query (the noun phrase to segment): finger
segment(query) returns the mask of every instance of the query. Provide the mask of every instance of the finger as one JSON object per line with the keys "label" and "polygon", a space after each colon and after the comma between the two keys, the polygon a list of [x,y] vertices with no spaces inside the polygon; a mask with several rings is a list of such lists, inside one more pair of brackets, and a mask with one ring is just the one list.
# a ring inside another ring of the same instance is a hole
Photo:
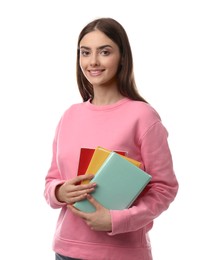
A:
{"label": "finger", "polygon": [[86,174],[78,176],[77,176],[71,179],[70,179],[67,181],[65,183],[74,185],[79,183],[84,180],[90,180],[95,176],[92,174]]}
{"label": "finger", "polygon": [[86,180],[92,180],[90,179],[94,178],[94,174],[86,174],[82,175],[78,176],[78,177],[81,181]]}
{"label": "finger", "polygon": [[95,187],[96,187],[96,183],[90,183],[88,184],[83,184],[74,186],[74,189],[72,191],[76,193],[77,192],[78,194],[83,193],[92,193],[90,192],[94,191]]}
{"label": "finger", "polygon": [[95,198],[89,194],[88,193],[86,197],[89,202],[97,209],[99,209],[100,207],[104,207],[96,200],[95,199]]}
{"label": "finger", "polygon": [[72,203],[86,199],[87,194],[94,192],[96,184],[94,183],[95,184],[78,185],[73,185],[71,191],[70,191],[66,193],[66,197],[65,201],[68,203]]}
{"label": "finger", "polygon": [[87,193],[82,193],[84,194],[80,194],[76,196],[75,193],[73,196],[69,196],[66,200],[67,204],[74,204],[76,202],[86,199],[87,195]]}
{"label": "finger", "polygon": [[69,183],[74,185],[78,185],[83,181],[88,180],[88,182],[90,182],[94,176],[93,174],[86,174],[78,176],[77,176],[69,181]]}

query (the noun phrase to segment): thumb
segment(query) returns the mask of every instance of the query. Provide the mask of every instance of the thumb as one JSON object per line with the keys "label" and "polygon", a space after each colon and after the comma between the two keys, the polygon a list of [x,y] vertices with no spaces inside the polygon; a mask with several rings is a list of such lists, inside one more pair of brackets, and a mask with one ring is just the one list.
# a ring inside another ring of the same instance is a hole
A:
{"label": "thumb", "polygon": [[103,207],[94,197],[89,194],[87,194],[87,197],[86,197],[89,202],[97,209],[100,209],[98,208]]}

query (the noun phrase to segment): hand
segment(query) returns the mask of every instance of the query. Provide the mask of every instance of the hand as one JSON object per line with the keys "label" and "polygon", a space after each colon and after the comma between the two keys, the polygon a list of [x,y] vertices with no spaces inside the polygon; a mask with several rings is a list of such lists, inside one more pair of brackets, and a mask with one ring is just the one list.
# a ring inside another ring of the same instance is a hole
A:
{"label": "hand", "polygon": [[72,204],[76,202],[86,198],[87,194],[93,192],[95,188],[96,184],[94,183],[85,184],[81,185],[79,183],[84,180],[90,180],[95,176],[91,174],[84,174],[86,175],[79,176],[67,181],[61,185],[58,186],[55,191],[57,199],[61,202],[65,202],[68,204]]}
{"label": "hand", "polygon": [[76,215],[83,219],[86,223],[91,229],[91,230],[100,231],[104,231],[108,232],[112,230],[111,216],[109,210],[105,208],[100,204],[89,194],[88,193],[86,197],[90,203],[96,208],[96,211],[91,213],[86,213],[78,210],[74,207],[71,205],[67,205],[68,208]]}

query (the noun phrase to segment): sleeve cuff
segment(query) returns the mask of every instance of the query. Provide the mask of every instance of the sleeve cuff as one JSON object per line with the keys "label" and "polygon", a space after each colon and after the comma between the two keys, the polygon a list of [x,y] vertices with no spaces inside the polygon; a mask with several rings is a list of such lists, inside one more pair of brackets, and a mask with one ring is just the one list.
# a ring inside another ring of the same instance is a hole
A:
{"label": "sleeve cuff", "polygon": [[118,234],[123,233],[125,233],[128,227],[128,216],[129,210],[127,209],[123,210],[110,210],[111,217],[112,223],[112,231],[107,233],[111,236]]}
{"label": "sleeve cuff", "polygon": [[48,202],[52,208],[60,208],[66,205],[66,204],[67,203],[58,201],[55,195],[55,191],[57,186],[62,184],[65,182],[63,181],[54,180],[54,181],[51,187],[49,193],[50,191],[50,195],[48,197],[50,198],[50,202],[49,200]]}

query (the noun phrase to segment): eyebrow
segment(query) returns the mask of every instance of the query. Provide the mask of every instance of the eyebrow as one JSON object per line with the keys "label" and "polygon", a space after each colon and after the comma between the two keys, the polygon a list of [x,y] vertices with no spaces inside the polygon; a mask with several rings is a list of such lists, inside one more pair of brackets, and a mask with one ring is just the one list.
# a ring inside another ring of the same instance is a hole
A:
{"label": "eyebrow", "polygon": [[[113,48],[112,47],[111,45],[103,45],[99,47],[98,46],[97,50],[101,50],[107,47]],[[84,49],[89,50],[92,49],[86,46],[81,46],[80,49]]]}

